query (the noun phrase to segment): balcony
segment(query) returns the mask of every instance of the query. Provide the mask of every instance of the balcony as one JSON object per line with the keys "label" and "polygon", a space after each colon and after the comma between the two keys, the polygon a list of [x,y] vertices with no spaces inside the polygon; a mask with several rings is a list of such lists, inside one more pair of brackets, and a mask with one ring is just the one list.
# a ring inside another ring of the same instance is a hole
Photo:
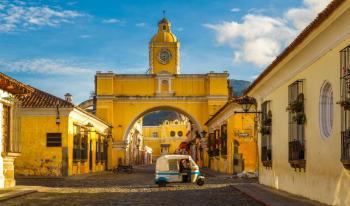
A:
{"label": "balcony", "polygon": [[341,161],[346,168],[349,169],[350,169],[350,130],[345,131],[341,132]]}
{"label": "balcony", "polygon": [[305,156],[305,147],[304,143],[298,140],[297,140],[294,139],[289,141],[289,162],[291,166],[295,169],[300,168],[298,169],[303,169],[305,170],[306,163]]}

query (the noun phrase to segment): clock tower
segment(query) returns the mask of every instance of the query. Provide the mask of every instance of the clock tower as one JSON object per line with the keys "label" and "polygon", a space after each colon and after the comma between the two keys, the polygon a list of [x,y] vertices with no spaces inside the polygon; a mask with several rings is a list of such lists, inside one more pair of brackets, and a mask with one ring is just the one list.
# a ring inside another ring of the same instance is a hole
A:
{"label": "clock tower", "polygon": [[150,74],[180,74],[179,63],[179,49],[180,45],[177,39],[174,34],[170,31],[171,24],[168,19],[164,18],[158,22],[158,32],[154,35],[149,44],[149,54]]}

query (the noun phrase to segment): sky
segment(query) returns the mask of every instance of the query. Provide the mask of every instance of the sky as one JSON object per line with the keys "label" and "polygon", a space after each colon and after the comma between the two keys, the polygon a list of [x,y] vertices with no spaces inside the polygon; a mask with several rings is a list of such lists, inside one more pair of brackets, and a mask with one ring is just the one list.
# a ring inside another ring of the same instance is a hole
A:
{"label": "sky", "polygon": [[179,0],[39,0],[0,0],[0,71],[22,82],[61,97],[68,92],[72,94],[74,103],[78,104],[89,98],[94,89],[94,76],[97,71],[105,72],[110,71],[121,74],[132,73],[146,73],[149,67],[148,58],[148,43],[157,30],[157,23],[163,16],[163,11],[172,24],[172,31],[177,37],[181,44],[180,53],[180,61],[181,73],[207,73],[211,71],[219,72],[228,71],[231,79],[254,80],[299,33],[326,7],[330,0]]}

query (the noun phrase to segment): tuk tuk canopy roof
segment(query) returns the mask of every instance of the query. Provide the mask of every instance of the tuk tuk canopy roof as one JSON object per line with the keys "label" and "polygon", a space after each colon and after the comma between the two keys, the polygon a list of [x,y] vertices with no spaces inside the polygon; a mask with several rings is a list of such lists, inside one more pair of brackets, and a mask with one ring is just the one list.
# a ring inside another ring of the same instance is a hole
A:
{"label": "tuk tuk canopy roof", "polygon": [[169,171],[169,160],[174,160],[189,159],[190,161],[190,162],[194,163],[190,155],[163,155],[157,159],[156,166],[156,171],[159,172],[165,171]]}

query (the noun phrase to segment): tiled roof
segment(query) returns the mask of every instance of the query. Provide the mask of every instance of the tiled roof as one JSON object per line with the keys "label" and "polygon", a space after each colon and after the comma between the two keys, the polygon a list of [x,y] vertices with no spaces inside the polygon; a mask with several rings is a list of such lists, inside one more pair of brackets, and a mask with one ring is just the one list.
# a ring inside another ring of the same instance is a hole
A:
{"label": "tiled roof", "polygon": [[0,72],[0,89],[1,89],[15,95],[25,95],[29,94],[34,91],[32,88],[10,77]]}
{"label": "tiled roof", "polygon": [[283,60],[298,46],[316,29],[343,3],[347,1],[345,0],[333,0],[322,12],[318,14],[318,15],[297,37],[276,59],[260,74],[246,90],[245,93],[246,95],[250,91],[266,76]]}
{"label": "tiled roof", "polygon": [[75,107],[73,103],[67,101],[55,96],[35,88],[33,88],[34,90],[33,94],[31,96],[25,97],[22,100],[22,105],[21,103],[22,108],[56,108],[57,106],[60,108],[71,108]]}
{"label": "tiled roof", "polygon": [[256,100],[254,98],[246,96],[240,96],[242,97],[237,97],[229,99],[227,103],[223,106],[208,120],[206,120],[208,121],[204,124],[207,125],[216,117],[229,105],[232,103],[239,104],[247,103],[247,101],[251,104],[256,104]]}

